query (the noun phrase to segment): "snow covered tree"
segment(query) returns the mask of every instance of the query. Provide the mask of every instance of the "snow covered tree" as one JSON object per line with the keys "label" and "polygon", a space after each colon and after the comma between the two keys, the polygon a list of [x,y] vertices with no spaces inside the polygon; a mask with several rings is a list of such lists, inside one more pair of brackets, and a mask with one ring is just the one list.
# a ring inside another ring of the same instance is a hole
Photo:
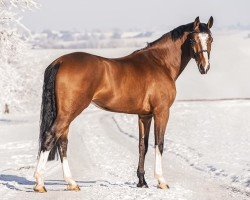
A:
{"label": "snow covered tree", "polygon": [[32,82],[33,78],[31,77],[33,69],[28,62],[30,55],[29,51],[30,47],[28,40],[30,36],[30,31],[21,22],[22,17],[21,17],[20,13],[25,11],[34,9],[39,7],[39,4],[34,0],[0,0],[0,112],[2,112],[5,106],[8,105],[10,110],[18,111],[22,111],[25,107],[28,101],[25,97],[25,93],[30,92],[28,87]]}

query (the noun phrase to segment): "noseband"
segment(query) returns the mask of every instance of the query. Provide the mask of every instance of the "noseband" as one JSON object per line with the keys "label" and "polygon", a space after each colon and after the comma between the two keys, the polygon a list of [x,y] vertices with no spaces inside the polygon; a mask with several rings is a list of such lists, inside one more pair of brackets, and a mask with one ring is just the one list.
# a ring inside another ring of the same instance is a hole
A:
{"label": "noseband", "polygon": [[208,51],[206,50],[202,50],[198,52],[192,52],[194,53],[194,57],[196,61],[198,59],[198,55],[204,52],[207,52],[208,53],[208,57],[209,59],[210,55]]}

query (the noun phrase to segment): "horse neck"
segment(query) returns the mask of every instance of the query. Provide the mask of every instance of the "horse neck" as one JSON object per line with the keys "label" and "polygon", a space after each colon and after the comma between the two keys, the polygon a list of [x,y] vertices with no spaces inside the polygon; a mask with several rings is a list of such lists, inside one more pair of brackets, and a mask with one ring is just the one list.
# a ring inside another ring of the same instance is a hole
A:
{"label": "horse neck", "polygon": [[166,72],[166,73],[170,74],[171,77],[175,82],[179,76],[185,68],[190,60],[191,58],[190,51],[187,39],[188,34],[184,34],[182,38],[175,41],[172,40],[171,37],[166,38],[164,42],[163,40],[158,46],[152,47],[151,55],[154,57],[153,59],[159,62],[157,63],[162,66]]}

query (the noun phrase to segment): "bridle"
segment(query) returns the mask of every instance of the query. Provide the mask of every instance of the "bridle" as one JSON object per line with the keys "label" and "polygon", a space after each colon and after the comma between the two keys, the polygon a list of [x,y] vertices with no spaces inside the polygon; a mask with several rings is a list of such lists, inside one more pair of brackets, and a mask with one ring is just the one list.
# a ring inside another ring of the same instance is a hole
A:
{"label": "bridle", "polygon": [[210,54],[207,50],[203,50],[196,52],[195,53],[193,49],[193,51],[194,57],[196,61],[197,61],[199,54],[204,53],[202,52],[207,52],[208,54],[208,60],[210,58]]}
{"label": "bridle", "polygon": [[[189,41],[193,51],[194,58],[197,62],[198,60],[199,53],[200,54],[204,52],[207,52],[208,54],[208,58],[210,58],[210,52],[209,54],[208,50],[203,50],[196,52],[194,52],[194,48],[193,48],[197,42],[193,39],[190,39]],[[191,34],[198,33],[194,31],[189,34]]]}

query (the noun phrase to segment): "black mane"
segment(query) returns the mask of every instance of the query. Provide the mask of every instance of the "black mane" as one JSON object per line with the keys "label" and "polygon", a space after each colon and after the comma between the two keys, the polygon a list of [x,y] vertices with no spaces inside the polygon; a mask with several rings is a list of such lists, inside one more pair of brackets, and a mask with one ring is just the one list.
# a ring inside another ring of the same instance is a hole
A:
{"label": "black mane", "polygon": [[147,47],[150,47],[154,45],[170,34],[172,40],[175,41],[182,38],[185,32],[192,32],[193,30],[193,23],[188,23],[190,24],[182,25],[180,26],[167,33],[166,33],[163,35],[158,39],[152,42],[148,43],[147,42]]}
{"label": "black mane", "polygon": [[[135,51],[133,53],[143,50],[147,49],[148,48],[153,46],[159,42],[163,39],[165,38],[170,34],[172,41],[175,41],[182,38],[185,32],[193,32],[194,30],[193,28],[194,24],[193,22],[188,24],[182,25],[180,26],[167,33],[166,33],[159,38],[152,42],[148,42],[146,46],[146,47],[143,48]],[[201,22],[199,26],[200,32],[208,32],[209,30],[206,24]]]}
{"label": "black mane", "polygon": [[[170,30],[172,40],[175,41],[182,38],[185,32],[192,32],[194,31],[193,27],[193,23],[188,23],[190,24],[183,25],[176,28],[171,31]],[[202,32],[207,32],[205,33],[209,32],[209,30],[206,24],[204,23],[200,23],[199,27],[199,31]]]}
{"label": "black mane", "polygon": [[182,38],[185,32],[192,32],[193,30],[193,23],[188,23],[190,24],[182,25],[176,28],[171,31],[170,30],[171,38],[174,42],[175,41]]}

